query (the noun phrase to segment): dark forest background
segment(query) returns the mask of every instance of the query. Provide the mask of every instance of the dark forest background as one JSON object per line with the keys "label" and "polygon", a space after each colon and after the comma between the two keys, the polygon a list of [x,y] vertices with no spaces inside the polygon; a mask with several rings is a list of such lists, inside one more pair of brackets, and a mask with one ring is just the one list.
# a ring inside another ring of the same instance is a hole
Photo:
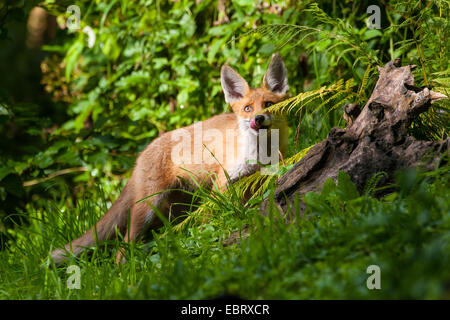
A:
{"label": "dark forest background", "polygon": [[[220,67],[227,62],[255,87],[259,86],[272,54],[279,51],[287,67],[291,97],[300,96],[287,114],[291,128],[289,156],[292,164],[300,159],[301,151],[324,139],[332,127],[345,127],[341,112],[345,103],[354,102],[363,104],[369,96],[377,78],[377,67],[399,57],[403,65],[414,64],[418,66],[414,72],[416,86],[428,86],[449,96],[450,90],[449,1],[280,1],[218,0],[176,1],[126,0],[64,1],[7,0],[0,3],[0,178],[0,244],[4,255],[5,271],[23,263],[17,258],[35,249],[37,255],[23,264],[38,265],[38,257],[82,232],[115,200],[129,177],[138,153],[159,134],[229,110],[225,103],[220,84]],[[387,297],[448,297],[448,279],[441,264],[448,260],[449,221],[448,204],[448,174],[441,170],[431,175],[434,180],[422,205],[429,205],[436,210],[436,220],[429,218],[434,233],[423,235],[423,239],[440,241],[431,257],[443,260],[435,265],[425,264],[409,274],[422,273],[436,278],[432,290],[424,283],[415,296],[403,280],[396,279],[400,291]],[[449,127],[449,99],[436,104],[411,125],[411,134],[420,139],[439,140],[447,138]],[[398,178],[397,192],[379,203],[381,211],[412,204],[422,183],[433,182],[419,173]],[[379,240],[385,248],[392,246],[407,255],[402,263],[428,254],[405,244],[414,226],[402,220],[400,212],[390,223],[403,222],[404,229],[382,224],[383,230],[407,230],[407,235],[397,234],[398,239],[383,235],[366,243],[374,244]],[[339,285],[330,290],[326,279],[322,287],[314,272],[328,268],[323,265],[305,274],[296,274],[294,265],[309,259],[298,257],[287,272],[297,284],[311,278],[318,297],[337,297]],[[154,297],[204,297],[216,291],[207,283],[204,294],[192,293],[189,284],[178,295],[168,287],[138,293]],[[211,238],[240,228],[244,223],[235,214],[228,225],[212,225]],[[369,229],[354,229],[343,223],[333,245],[346,245],[336,239],[353,239],[351,235],[370,234]],[[331,200],[326,198],[307,198],[313,212],[325,214],[319,203],[337,204],[347,200],[338,197]],[[295,297],[299,293],[287,285],[286,290],[269,286],[264,297]],[[367,24],[369,5],[380,7],[380,29],[369,29]],[[74,21],[73,12],[67,12],[71,4],[80,8],[80,29],[69,30],[67,21]],[[46,284],[44,293],[38,290],[28,296],[15,291],[14,297],[54,296],[53,285]],[[236,285],[238,294],[248,297],[259,297],[258,289]],[[188,254],[179,256],[162,263],[173,266],[177,259],[194,259]],[[256,263],[263,247],[256,246],[251,263]],[[344,284],[342,288],[350,296],[367,297],[365,293],[348,291]],[[25,274],[16,280],[29,284],[43,279],[31,280]],[[273,187],[272,183],[258,195],[262,200]],[[95,42],[90,45],[86,27],[95,35]],[[338,190],[353,190],[351,184],[342,183]],[[380,201],[367,194],[367,205]],[[313,100],[300,95],[306,92],[316,93]],[[25,245],[26,240],[39,244],[39,249]],[[275,263],[260,267],[278,271]],[[18,284],[5,282],[6,292]],[[150,255],[155,262],[162,257],[162,250],[156,259],[154,252]],[[347,252],[359,252],[350,243]],[[73,297],[63,290],[58,297]],[[318,94],[322,88],[330,89],[323,96]],[[192,276],[192,284],[203,281]],[[168,268],[175,274],[187,272]],[[220,213],[226,212],[226,207],[215,210]],[[342,258],[351,254],[335,253]],[[39,240],[28,238],[33,233]],[[294,240],[285,238],[286,245]],[[330,283],[340,283],[336,277]],[[92,297],[87,293],[78,297]]]}

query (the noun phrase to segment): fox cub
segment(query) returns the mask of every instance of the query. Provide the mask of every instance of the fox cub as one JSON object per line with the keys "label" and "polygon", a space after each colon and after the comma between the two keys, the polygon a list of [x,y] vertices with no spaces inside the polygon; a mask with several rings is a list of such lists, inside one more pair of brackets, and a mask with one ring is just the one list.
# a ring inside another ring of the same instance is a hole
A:
{"label": "fox cub", "polygon": [[[212,187],[213,183],[224,189],[228,183],[227,172],[232,182],[244,176],[250,175],[260,169],[259,163],[248,161],[252,152],[260,152],[258,140],[261,132],[278,131],[276,158],[286,150],[288,129],[285,120],[265,112],[265,108],[283,100],[288,89],[287,74],[284,63],[278,54],[274,54],[265,74],[260,88],[250,88],[246,81],[228,65],[221,67],[221,84],[226,102],[231,105],[233,113],[217,115],[207,120],[163,134],[150,143],[137,159],[132,175],[119,197],[96,225],[79,238],[52,252],[52,258],[56,264],[66,261],[68,253],[78,255],[87,247],[93,246],[98,241],[104,241],[116,236],[116,229],[123,235],[126,242],[136,241],[147,229],[161,227],[161,222],[155,212],[155,208],[168,217],[175,217],[187,208],[180,203],[189,203],[188,193],[180,190],[192,189],[193,183],[186,183],[194,176],[206,186]],[[116,259],[118,263],[124,261],[123,254],[119,249]],[[168,189],[177,189],[181,191],[172,190],[163,192]],[[147,197],[145,201],[138,201]]]}

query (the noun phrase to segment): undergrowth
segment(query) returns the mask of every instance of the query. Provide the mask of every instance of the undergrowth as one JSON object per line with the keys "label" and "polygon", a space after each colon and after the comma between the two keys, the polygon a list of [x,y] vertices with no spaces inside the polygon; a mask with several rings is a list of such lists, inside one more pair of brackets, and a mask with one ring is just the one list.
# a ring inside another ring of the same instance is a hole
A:
{"label": "undergrowth", "polygon": [[[238,198],[226,197],[219,202],[220,208],[202,224],[194,223],[178,232],[169,221],[158,233],[154,231],[150,241],[127,245],[118,239],[103,247],[92,248],[61,267],[46,263],[45,258],[52,249],[79,235],[104,212],[106,202],[89,199],[81,200],[75,211],[67,212],[65,207],[51,202],[44,211],[34,211],[28,224],[19,225],[14,230],[16,240],[10,248],[0,252],[0,299],[203,299],[229,294],[251,299],[410,298],[449,298],[450,274],[446,271],[450,261],[449,171],[447,166],[436,171],[424,174],[416,171],[404,171],[397,176],[393,188],[397,190],[380,199],[375,198],[371,195],[376,189],[376,176],[364,194],[359,194],[346,173],[340,172],[337,183],[331,180],[326,182],[320,193],[309,193],[305,195],[306,211],[301,214],[296,205],[288,214],[290,222],[271,204],[267,216],[260,215],[259,206],[263,196],[255,198],[246,206],[236,202]],[[381,270],[381,290],[369,290],[366,285],[367,269],[371,265],[378,265]],[[71,274],[66,272],[69,265],[79,265],[81,273],[81,289],[68,289],[67,282]],[[114,251],[124,246],[127,263],[117,266],[114,261]],[[234,243],[223,245],[232,234],[239,235]],[[208,193],[201,195],[203,202],[210,201]]]}

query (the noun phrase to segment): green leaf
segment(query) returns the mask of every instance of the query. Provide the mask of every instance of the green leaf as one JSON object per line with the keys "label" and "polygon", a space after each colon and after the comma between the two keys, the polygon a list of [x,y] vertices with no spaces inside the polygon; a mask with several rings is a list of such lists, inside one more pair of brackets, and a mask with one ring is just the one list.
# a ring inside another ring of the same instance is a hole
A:
{"label": "green leaf", "polygon": [[368,40],[372,39],[376,37],[381,37],[383,35],[381,31],[377,29],[369,29],[362,35],[362,39],[364,40]]}
{"label": "green leaf", "polygon": [[338,176],[338,187],[337,192],[342,200],[350,200],[358,198],[360,196],[355,185],[351,180],[349,175],[345,172],[343,171],[339,171]]}

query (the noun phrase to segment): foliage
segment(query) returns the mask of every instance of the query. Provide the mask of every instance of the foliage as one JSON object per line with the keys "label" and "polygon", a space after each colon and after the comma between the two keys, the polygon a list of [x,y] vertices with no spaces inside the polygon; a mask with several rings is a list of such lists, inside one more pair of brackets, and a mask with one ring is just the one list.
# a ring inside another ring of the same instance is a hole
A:
{"label": "foliage", "polygon": [[[154,138],[163,132],[207,118],[213,114],[223,112],[226,108],[220,86],[219,67],[226,62],[232,65],[254,86],[259,85],[267,62],[274,49],[262,40],[248,38],[230,46],[224,44],[236,34],[249,29],[255,24],[278,23],[284,20],[294,22],[299,14],[293,10],[283,17],[268,12],[270,8],[255,7],[249,2],[239,2],[228,7],[231,23],[214,25],[219,16],[213,1],[204,1],[198,5],[190,1],[167,2],[139,1],[132,2],[123,0],[109,3],[102,1],[78,1],[82,15],[80,30],[71,33],[66,30],[59,30],[55,42],[42,48],[49,54],[42,64],[44,84],[58,103],[66,102],[67,121],[35,121],[41,125],[33,130],[36,134],[44,130],[43,141],[32,146],[31,152],[5,150],[0,177],[2,184],[0,192],[5,203],[17,203],[11,190],[21,189],[20,196],[29,198],[33,195],[46,199],[55,190],[60,193],[75,181],[77,189],[85,189],[99,183],[107,186],[108,195],[122,182],[117,177],[127,177],[137,154]],[[58,22],[65,22],[70,14],[65,12],[69,2],[46,1],[42,5],[58,15]],[[1,130],[8,131],[10,124],[20,123],[16,117],[25,118],[18,104],[8,104],[9,116]],[[291,88],[297,86],[296,57],[284,58],[290,67]],[[97,40],[93,47],[89,48],[86,37],[82,31],[87,25],[94,30]],[[50,175],[54,177],[46,183],[37,183]],[[78,175],[60,175],[67,170]],[[9,141],[18,139],[16,134]]]}
{"label": "foliage", "polygon": [[[416,86],[430,85],[435,90],[450,96],[449,0],[377,2],[382,9],[382,30],[369,29],[366,25],[368,1],[247,1],[226,1],[224,11],[212,0],[192,1],[114,0],[8,1],[0,3],[0,60],[9,62],[0,65],[0,99],[0,199],[0,298],[205,298],[224,293],[235,293],[247,298],[448,298],[448,276],[443,268],[448,262],[448,173],[436,170],[430,178],[414,173],[399,175],[396,192],[383,199],[374,199],[382,172],[369,181],[363,195],[358,194],[343,173],[337,183],[328,180],[321,193],[306,195],[308,219],[302,217],[297,224],[284,225],[281,219],[266,219],[257,214],[257,205],[274,191],[276,178],[298,161],[312,145],[325,138],[332,126],[343,126],[342,106],[349,102],[364,105],[377,80],[377,67],[395,58],[401,58],[403,64],[415,64]],[[227,193],[209,192],[200,188],[194,195],[202,200],[183,223],[176,226],[168,224],[147,243],[128,247],[129,263],[117,269],[112,262],[112,251],[124,245],[119,239],[105,249],[95,249],[75,262],[83,269],[83,290],[76,292],[65,289],[65,269],[38,267],[48,252],[79,235],[97,220],[117,197],[128,177],[137,155],[153,139],[164,132],[228,111],[220,86],[220,66],[228,62],[254,87],[258,86],[273,52],[280,52],[287,66],[290,90],[288,100],[271,107],[271,111],[287,114],[291,126],[290,151],[276,176],[257,175],[239,180]],[[439,102],[412,124],[410,133],[420,139],[443,139],[448,137],[450,100]],[[41,49],[25,47],[29,12],[37,4],[54,15],[55,32]],[[381,293],[368,291],[364,286],[365,268],[376,261],[387,274]],[[257,226],[240,246],[222,247],[222,240],[234,232],[244,232],[244,225]],[[65,25],[71,14],[66,9],[74,3],[81,8],[80,30],[70,31]],[[94,45],[89,45],[85,27],[91,28],[96,38]],[[241,195],[250,191],[253,196],[247,206],[241,203]]]}
{"label": "foliage", "polygon": [[[80,30],[59,30],[51,44],[42,47],[48,54],[42,63],[43,83],[54,101],[53,112],[65,108],[65,115],[56,119],[30,114],[41,107],[18,103],[5,96],[2,105],[2,131],[11,131],[11,126],[19,127],[18,133],[9,137],[8,142],[17,141],[23,132],[27,132],[26,148],[3,147],[0,194],[5,204],[17,203],[18,198],[30,199],[32,195],[45,198],[55,190],[62,193],[68,183],[86,181],[110,185],[109,193],[118,186],[117,176],[127,177],[137,153],[162,132],[186,125],[226,110],[220,86],[219,67],[226,62],[232,65],[254,86],[259,85],[269,57],[274,51],[280,51],[288,67],[291,91],[297,95],[293,97],[288,109],[306,105],[310,96],[310,108],[300,113],[302,138],[296,140],[294,152],[308,147],[323,137],[332,125],[342,125],[340,111],[343,104],[350,101],[363,104],[374,83],[374,67],[396,57],[403,57],[405,62],[419,65],[417,76],[420,85],[422,73],[424,83],[433,82],[444,93],[448,91],[447,68],[448,46],[444,40],[448,32],[448,24],[443,18],[448,11],[448,2],[435,2],[420,11],[416,6],[390,4],[383,21],[384,31],[366,28],[365,2],[351,5],[345,1],[331,7],[326,3],[280,1],[272,6],[264,1],[241,1],[229,3],[225,12],[219,12],[214,1],[202,1],[197,4],[191,1],[163,2],[125,0],[108,2],[98,1],[76,1],[81,11]],[[412,126],[418,134],[430,138],[443,138],[448,130],[448,102],[443,102]],[[64,26],[70,15],[66,9],[72,2],[48,0],[40,4],[57,16],[58,25]],[[96,43],[90,47],[83,29],[90,26],[96,36]],[[310,111],[318,111],[323,107],[328,110],[340,110],[323,117],[325,110],[311,116]],[[422,55],[414,55],[415,50],[423,51],[424,46],[430,49],[424,52],[427,63],[423,64]],[[21,7],[25,14],[31,7],[31,2]],[[47,184],[38,183],[48,176],[52,177]],[[417,43],[417,49],[410,46],[413,40]],[[42,187],[50,188],[50,192],[42,192]],[[76,188],[90,188],[79,183]],[[437,16],[439,23],[429,22]],[[224,15],[231,21],[225,24]],[[411,17],[403,21],[402,16]]]}
{"label": "foliage", "polygon": [[[413,171],[403,172],[396,177],[396,191],[379,200],[367,195],[359,195],[348,176],[341,171],[337,183],[329,179],[319,193],[309,193],[304,197],[308,208],[303,216],[293,207],[291,223],[286,223],[273,206],[267,218],[259,214],[258,203],[243,207],[238,199],[226,196],[220,203],[220,215],[213,216],[201,226],[194,225],[181,232],[174,232],[172,225],[167,222],[161,235],[154,233],[153,241],[127,246],[121,241],[112,241],[107,248],[96,248],[69,263],[81,267],[81,290],[68,290],[66,267],[57,268],[52,264],[41,268],[42,259],[51,249],[86,230],[88,221],[95,221],[102,213],[106,204],[103,200],[100,207],[89,199],[81,200],[77,210],[68,216],[64,211],[73,210],[63,205],[51,204],[44,211],[29,210],[33,217],[29,226],[16,228],[16,244],[8,251],[0,252],[0,298],[5,299],[201,299],[230,294],[250,299],[328,299],[332,298],[399,299],[448,298],[450,237],[449,166],[426,175]],[[374,264],[381,268],[381,290],[370,290],[366,287],[367,267]],[[245,239],[238,236],[239,244],[225,246],[221,243],[233,232],[244,234],[246,225],[251,235]],[[128,262],[118,267],[114,264],[115,250],[124,246]],[[208,200],[206,191],[202,200]]]}

